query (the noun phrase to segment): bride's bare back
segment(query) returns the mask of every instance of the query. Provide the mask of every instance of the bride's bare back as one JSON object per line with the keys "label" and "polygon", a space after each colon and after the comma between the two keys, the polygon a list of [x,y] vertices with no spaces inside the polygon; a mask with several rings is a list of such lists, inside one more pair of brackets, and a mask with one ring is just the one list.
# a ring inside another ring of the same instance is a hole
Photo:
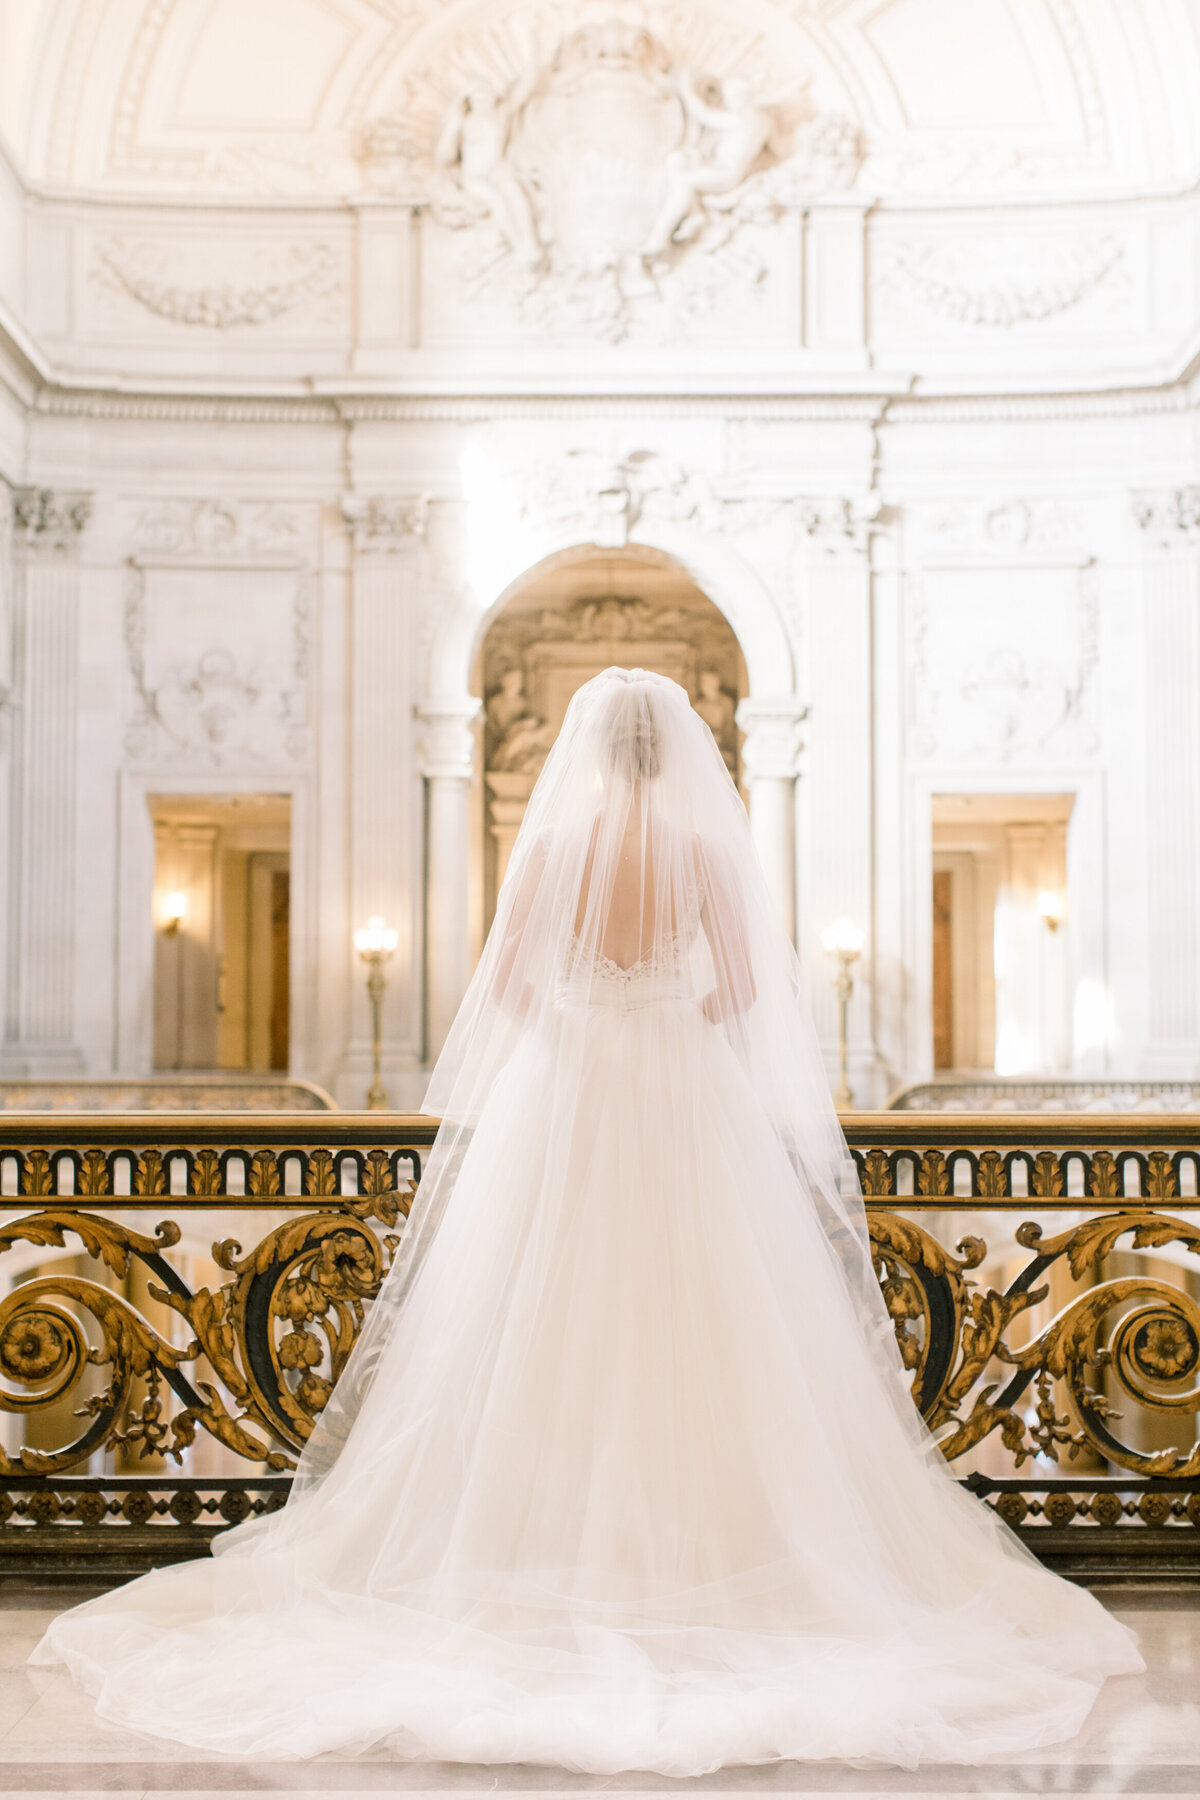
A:
{"label": "bride's bare back", "polygon": [[[599,957],[626,970],[654,957],[663,944],[698,929],[699,861],[697,846],[674,841],[678,834],[668,834],[661,822],[653,821],[639,798],[630,807],[605,891],[598,891],[597,870],[598,824],[592,830],[574,921],[575,937],[594,939]],[[681,885],[679,872],[687,878]]]}

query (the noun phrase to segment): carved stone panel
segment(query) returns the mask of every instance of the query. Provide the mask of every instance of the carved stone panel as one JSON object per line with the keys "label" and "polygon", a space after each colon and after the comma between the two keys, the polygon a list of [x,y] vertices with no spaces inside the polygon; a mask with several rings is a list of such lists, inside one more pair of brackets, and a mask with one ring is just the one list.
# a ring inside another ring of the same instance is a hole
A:
{"label": "carved stone panel", "polygon": [[1096,596],[1087,570],[1033,567],[1025,569],[929,569],[907,581],[911,751],[917,759],[959,763],[1005,765],[1094,755],[1100,746],[1100,724],[1094,678],[1099,658],[1099,614]]}
{"label": "carved stone panel", "polygon": [[209,768],[293,766],[309,755],[309,669],[313,598],[311,578],[295,567],[191,566],[184,560],[168,562],[148,556],[129,564],[125,614],[125,645],[129,685],[125,750],[136,761]]}
{"label": "carved stone panel", "polygon": [[818,105],[801,82],[785,93],[759,45],[699,34],[682,11],[649,24],[614,11],[556,31],[542,42],[523,42],[513,21],[453,46],[457,88],[437,116],[404,138],[410,155],[395,159],[396,132],[381,118],[361,138],[368,182],[378,186],[390,166],[402,190],[426,189],[438,224],[460,243],[443,270],[467,300],[505,310],[528,326],[616,341],[655,333],[656,322],[677,339],[712,315],[761,306],[765,288],[781,282],[780,233],[763,234],[814,197],[852,184],[863,154],[853,122]]}

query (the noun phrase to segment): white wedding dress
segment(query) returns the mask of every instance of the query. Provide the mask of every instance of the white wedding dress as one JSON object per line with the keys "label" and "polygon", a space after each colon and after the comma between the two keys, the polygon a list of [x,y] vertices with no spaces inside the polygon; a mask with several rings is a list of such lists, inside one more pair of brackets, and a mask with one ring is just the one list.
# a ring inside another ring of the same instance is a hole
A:
{"label": "white wedding dress", "polygon": [[579,692],[531,802],[485,955],[436,1075],[429,1105],[446,1117],[399,1254],[360,1345],[305,1455],[288,1507],[219,1539],[213,1559],[158,1571],[66,1614],[49,1629],[35,1660],[64,1663],[106,1718],[209,1751],[276,1758],[387,1747],[403,1758],[537,1762],[602,1773],[633,1769],[681,1775],[779,1758],[970,1762],[1071,1736],[1106,1676],[1142,1668],[1133,1636],[1087,1594],[1044,1571],[995,1518],[962,1492],[916,1417],[867,1249],[862,1212],[783,934],[773,920],[735,790],[683,691],[660,678],[611,670]]}

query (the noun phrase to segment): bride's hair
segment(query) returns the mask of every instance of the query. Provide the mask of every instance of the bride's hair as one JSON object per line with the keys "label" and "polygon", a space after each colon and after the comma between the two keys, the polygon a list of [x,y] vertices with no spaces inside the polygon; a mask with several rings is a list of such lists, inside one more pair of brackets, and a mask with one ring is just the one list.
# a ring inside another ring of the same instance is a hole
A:
{"label": "bride's hair", "polygon": [[634,674],[624,681],[614,682],[606,722],[608,764],[612,771],[632,784],[657,777],[661,769],[661,755],[652,683],[644,679],[639,681]]}

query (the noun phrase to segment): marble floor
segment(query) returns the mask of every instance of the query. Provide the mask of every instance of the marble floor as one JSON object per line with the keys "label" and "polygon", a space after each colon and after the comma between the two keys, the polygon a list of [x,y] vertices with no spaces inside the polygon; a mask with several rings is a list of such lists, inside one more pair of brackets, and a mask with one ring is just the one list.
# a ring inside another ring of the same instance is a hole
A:
{"label": "marble floor", "polygon": [[882,1800],[886,1797],[1042,1795],[1200,1796],[1200,1590],[1138,1589],[1105,1594],[1106,1604],[1138,1631],[1148,1666],[1146,1675],[1111,1681],[1079,1738],[1052,1751],[1040,1750],[995,1766],[864,1773],[838,1765],[793,1763],[726,1770],[685,1782],[657,1776],[588,1777],[540,1767],[406,1764],[386,1759],[319,1759],[304,1764],[198,1760],[190,1750],[154,1746],[98,1724],[64,1677],[54,1671],[26,1671],[25,1658],[54,1612],[84,1595],[0,1592],[0,1797],[37,1794],[124,1795],[130,1800],[169,1795],[240,1797],[261,1795],[327,1797],[404,1794],[413,1800],[429,1794],[486,1792],[549,1797],[599,1789],[629,1795],[712,1789],[723,1796],[834,1795],[859,1800]]}

